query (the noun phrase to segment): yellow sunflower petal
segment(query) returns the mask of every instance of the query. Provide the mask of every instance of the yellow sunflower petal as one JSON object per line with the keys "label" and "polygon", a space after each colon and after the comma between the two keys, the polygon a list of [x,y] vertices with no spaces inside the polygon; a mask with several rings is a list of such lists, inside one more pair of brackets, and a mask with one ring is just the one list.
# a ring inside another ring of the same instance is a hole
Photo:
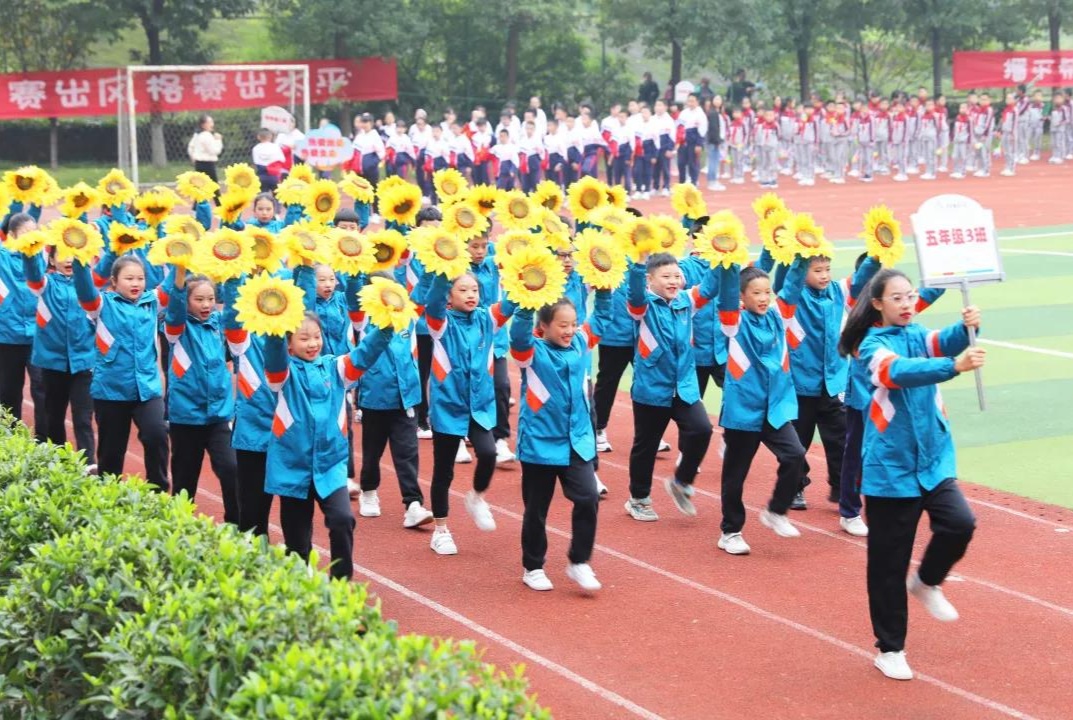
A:
{"label": "yellow sunflower petal", "polygon": [[896,264],[901,258],[905,251],[905,247],[900,224],[895,218],[893,213],[886,205],[880,205],[870,209],[864,219],[864,229],[860,235],[865,241],[868,254],[878,260],[883,266],[890,267]]}
{"label": "yellow sunflower petal", "polygon": [[292,280],[278,279],[266,273],[247,278],[240,289],[235,303],[236,319],[247,331],[262,335],[269,335],[282,337],[297,330],[304,320],[305,310],[303,293]]}
{"label": "yellow sunflower petal", "polygon": [[611,290],[620,286],[627,268],[626,256],[621,247],[611,236],[590,227],[574,237],[576,269],[585,283],[597,289]]}
{"label": "yellow sunflower petal", "polygon": [[18,201],[27,205],[31,204],[43,206],[55,182],[47,172],[36,166],[25,166],[15,170],[5,171],[4,176],[4,183],[8,191],[9,201]]}
{"label": "yellow sunflower petal", "polygon": [[679,183],[672,188],[671,199],[672,207],[676,214],[694,220],[708,214],[707,206],[699,189],[691,183]]}
{"label": "yellow sunflower petal", "polygon": [[62,204],[59,211],[66,217],[76,219],[100,205],[100,195],[96,189],[83,182],[79,182],[75,185],[62,191]]}
{"label": "yellow sunflower petal", "polygon": [[612,206],[621,209],[625,209],[628,204],[628,195],[624,187],[620,185],[613,185],[606,188],[607,203]]}
{"label": "yellow sunflower petal", "polygon": [[[375,199],[375,190],[371,183],[363,177],[352,172],[346,172],[339,184],[340,191],[351,197],[354,201],[366,204],[372,204]],[[287,179],[290,180],[293,174]]]}
{"label": "yellow sunflower petal", "polygon": [[22,233],[19,237],[15,238],[10,235],[4,240],[4,246],[12,252],[21,253],[29,257],[37,255],[47,246],[51,243],[52,239],[47,231],[41,228],[38,228],[32,231]]}
{"label": "yellow sunflower petal", "polygon": [[385,192],[394,188],[411,184],[404,178],[397,175],[384,178],[377,184],[377,193]]}
{"label": "yellow sunflower petal", "polygon": [[154,227],[158,226],[165,220],[175,207],[174,197],[158,192],[150,191],[140,195],[135,201],[134,205],[137,212],[137,218],[146,222],[149,226]]}
{"label": "yellow sunflower petal", "polygon": [[654,223],[650,219],[636,217],[619,227],[614,235],[633,262],[638,262],[642,254],[661,252],[661,234]]}
{"label": "yellow sunflower petal", "polygon": [[490,225],[489,221],[476,204],[467,199],[452,204],[441,209],[443,214],[442,226],[444,230],[457,236],[465,242],[481,235],[487,231]]}
{"label": "yellow sunflower petal", "polygon": [[766,218],[773,212],[780,210],[786,210],[787,208],[783,200],[775,193],[768,192],[757,198],[752,204],[752,208],[758,220],[762,220]]}
{"label": "yellow sunflower petal", "polygon": [[309,217],[314,221],[324,224],[334,221],[335,216],[341,205],[341,199],[337,186],[332,180],[317,180],[308,186],[305,195],[303,204]]}
{"label": "yellow sunflower petal", "polygon": [[551,180],[546,180],[539,183],[531,194],[531,198],[534,203],[556,214],[558,214],[562,208],[565,200],[563,192],[559,185]]}
{"label": "yellow sunflower petal", "polygon": [[200,239],[205,232],[204,228],[194,217],[187,215],[174,215],[166,220],[164,224],[165,231],[165,235],[169,235],[184,234],[190,236],[192,240],[196,241]]}
{"label": "yellow sunflower petal", "polygon": [[388,229],[366,235],[371,251],[373,260],[369,267],[368,272],[373,273],[392,269],[397,265],[407,248],[406,237],[396,230]]}
{"label": "yellow sunflower petal", "polygon": [[410,183],[406,182],[390,187],[386,190],[378,189],[380,214],[386,222],[391,221],[403,226],[412,226],[416,224],[416,217],[422,206],[422,194],[420,188]]}
{"label": "yellow sunflower petal", "polygon": [[234,223],[241,219],[241,217],[252,200],[253,197],[241,191],[232,191],[230,190],[219,197],[219,204],[216,208],[216,213],[224,223]]}
{"label": "yellow sunflower petal", "polygon": [[215,282],[221,282],[246,275],[254,266],[253,240],[246,233],[230,228],[222,228],[216,231],[207,233],[196,246],[195,253],[190,266],[208,277]]}
{"label": "yellow sunflower petal", "polygon": [[317,178],[311,166],[304,164],[294,164],[288,173],[288,178],[298,180],[306,184],[312,184]]}
{"label": "yellow sunflower petal", "polygon": [[519,249],[503,260],[501,279],[504,290],[509,298],[523,308],[537,310],[560,299],[563,294],[566,283],[566,275],[561,263],[544,247],[528,247]]}
{"label": "yellow sunflower petal", "polygon": [[527,231],[512,230],[500,234],[496,239],[496,260],[501,266],[507,258],[524,250],[531,249],[545,249],[542,238]]}
{"label": "yellow sunflower petal", "polygon": [[188,171],[178,174],[176,188],[178,193],[192,203],[212,200],[219,189],[219,184],[204,173],[196,171]]}
{"label": "yellow sunflower petal", "polygon": [[189,235],[184,233],[172,235],[166,235],[153,242],[146,256],[147,260],[154,266],[161,267],[169,264],[178,267],[190,267],[194,260],[198,242]]}
{"label": "yellow sunflower petal", "polygon": [[649,217],[650,222],[654,225],[659,245],[659,252],[669,253],[677,258],[684,256],[688,237],[687,233],[681,222],[668,215],[654,215]]}
{"label": "yellow sunflower petal", "polygon": [[399,332],[408,328],[417,318],[417,311],[405,288],[396,281],[381,277],[375,277],[358,292],[361,307],[371,324],[382,329],[391,328]]}
{"label": "yellow sunflower petal", "polygon": [[127,226],[114,221],[109,228],[109,245],[112,252],[118,256],[149,245],[157,236],[152,229]]}
{"label": "yellow sunflower petal", "polygon": [[367,237],[356,231],[336,228],[329,232],[327,245],[329,249],[329,263],[335,271],[353,275],[369,272],[375,260],[372,246]]}
{"label": "yellow sunflower petal", "polygon": [[471,261],[465,239],[458,234],[449,230],[445,227],[425,226],[414,229],[407,237],[415,254],[427,272],[441,275],[453,280],[468,271]]}
{"label": "yellow sunflower petal", "polygon": [[469,188],[468,182],[463,174],[456,169],[448,167],[435,172],[433,176],[433,183],[441,205],[449,204],[457,201],[463,197]]}
{"label": "yellow sunflower petal", "polygon": [[616,234],[620,228],[635,219],[637,216],[618,208],[609,205],[605,205],[592,212],[588,221],[591,224],[595,225],[612,234]]}
{"label": "yellow sunflower petal", "polygon": [[132,201],[137,193],[137,189],[120,169],[112,169],[98,182],[97,189],[100,194],[102,204],[110,207],[126,205]]}
{"label": "yellow sunflower petal", "polygon": [[713,265],[720,264],[728,268],[735,263],[743,267],[749,262],[748,243],[744,223],[732,211],[724,210],[713,214],[698,236],[695,245],[698,255]]}
{"label": "yellow sunflower petal", "polygon": [[833,247],[826,239],[822,228],[816,224],[812,215],[808,213],[797,213],[793,216],[784,236],[796,255],[806,258],[817,256],[830,257],[833,253]]}
{"label": "yellow sunflower petal", "polygon": [[271,232],[266,229],[250,225],[246,225],[243,232],[250,238],[252,245],[253,260],[256,267],[272,272],[279,269],[286,251],[286,245],[282,242]]}
{"label": "yellow sunflower petal", "polygon": [[497,203],[495,214],[496,220],[506,228],[514,230],[528,230],[539,224],[535,209],[528,197],[520,191],[509,191],[501,195]]}
{"label": "yellow sunflower petal", "polygon": [[228,193],[244,193],[251,198],[260,192],[261,184],[254,168],[247,163],[237,163],[226,167],[225,172],[225,181]]}
{"label": "yellow sunflower petal", "polygon": [[58,260],[77,259],[84,264],[89,264],[101,253],[104,243],[100,232],[95,225],[70,218],[60,218],[50,223],[47,229],[51,239],[50,244],[56,247],[56,256]]}
{"label": "yellow sunflower petal", "polygon": [[570,210],[576,221],[588,222],[593,212],[603,206],[608,204],[607,199],[606,186],[597,179],[587,176],[579,179],[568,187],[567,197]]}
{"label": "yellow sunflower petal", "polygon": [[793,246],[787,243],[786,233],[794,215],[788,210],[783,209],[774,211],[758,223],[760,237],[764,246],[772,256],[776,262],[784,264],[791,264],[795,255]]}
{"label": "yellow sunflower petal", "polygon": [[490,216],[495,210],[500,193],[495,187],[485,184],[474,185],[465,195],[464,199],[477,207],[481,213],[486,217]]}
{"label": "yellow sunflower petal", "polygon": [[292,265],[297,265],[305,261],[312,263],[326,263],[328,259],[328,249],[326,243],[326,238],[328,230],[325,226],[305,221],[290,225],[280,232],[279,240],[287,247]]}
{"label": "yellow sunflower petal", "polygon": [[310,184],[301,179],[289,176],[276,187],[275,195],[279,202],[285,205],[301,205],[305,203],[307,194]]}

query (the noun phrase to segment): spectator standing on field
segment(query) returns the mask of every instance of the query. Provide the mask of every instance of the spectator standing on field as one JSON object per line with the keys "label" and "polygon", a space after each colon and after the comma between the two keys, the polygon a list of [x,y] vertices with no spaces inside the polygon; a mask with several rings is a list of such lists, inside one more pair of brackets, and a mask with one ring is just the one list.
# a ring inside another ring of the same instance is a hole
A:
{"label": "spectator standing on field", "polygon": [[659,85],[653,79],[651,71],[643,73],[643,80],[638,91],[638,99],[642,102],[647,103],[650,107],[654,106],[655,101],[660,97]]}

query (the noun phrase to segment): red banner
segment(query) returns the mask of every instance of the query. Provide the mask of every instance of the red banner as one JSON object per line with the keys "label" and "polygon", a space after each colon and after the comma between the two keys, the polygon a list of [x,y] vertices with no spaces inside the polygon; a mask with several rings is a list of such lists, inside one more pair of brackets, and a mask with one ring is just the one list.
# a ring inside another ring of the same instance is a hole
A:
{"label": "red banner", "polygon": [[1030,84],[1040,87],[1061,87],[1073,85],[1073,51],[1030,51],[996,52],[957,51],[953,53],[953,80],[955,89],[1012,87],[1022,84]]}
{"label": "red banner", "polygon": [[[216,69],[207,66],[196,72],[134,72],[135,100],[139,112],[147,112],[151,109],[163,112],[233,109],[271,105],[288,106],[293,98],[300,103],[302,96],[302,76],[296,72],[249,69]],[[126,74],[126,68],[16,74],[0,74],[0,119],[116,115],[118,103],[127,101],[122,89]],[[370,58],[344,60],[307,60],[278,62],[309,65],[311,104],[321,104],[331,99],[354,101],[391,100],[397,98],[397,71],[394,59]]]}

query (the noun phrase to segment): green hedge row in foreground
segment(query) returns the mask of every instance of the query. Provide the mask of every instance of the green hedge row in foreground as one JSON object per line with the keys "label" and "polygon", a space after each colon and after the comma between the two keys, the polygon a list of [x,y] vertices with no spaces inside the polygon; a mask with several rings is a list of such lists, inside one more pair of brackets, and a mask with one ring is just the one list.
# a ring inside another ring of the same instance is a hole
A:
{"label": "green hedge row in foreground", "polygon": [[509,676],[484,663],[472,644],[401,635],[370,601],[365,586],[332,581],[282,551],[197,515],[191,502],[157,494],[141,481],[119,482],[84,475],[81,457],[69,449],[36,444],[24,426],[2,419],[0,431],[0,718],[267,718],[291,720],[353,718],[550,718],[530,695],[520,668]]}

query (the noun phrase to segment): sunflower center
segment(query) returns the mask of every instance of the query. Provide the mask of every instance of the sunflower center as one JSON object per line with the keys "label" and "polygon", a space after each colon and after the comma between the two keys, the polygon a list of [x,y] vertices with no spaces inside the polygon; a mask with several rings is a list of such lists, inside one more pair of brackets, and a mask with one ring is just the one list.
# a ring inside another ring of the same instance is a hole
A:
{"label": "sunflower center", "polygon": [[137,237],[128,233],[121,233],[118,237],[117,242],[121,245],[129,245],[134,244],[138,242],[140,238]]}
{"label": "sunflower center", "polygon": [[554,211],[557,205],[556,198],[553,196],[546,198],[541,202],[542,206],[550,210]]}
{"label": "sunflower center", "polygon": [[238,186],[242,188],[249,188],[252,184],[252,179],[248,174],[243,173],[238,175],[234,179],[234,183]]}
{"label": "sunflower center", "polygon": [[582,192],[579,198],[579,203],[585,210],[591,210],[597,207],[601,203],[600,191],[593,189]]}
{"label": "sunflower center", "polygon": [[473,213],[468,209],[464,208],[459,210],[456,214],[455,220],[459,227],[467,229],[473,228],[476,224],[477,220]]}
{"label": "sunflower center", "polygon": [[256,303],[258,310],[266,315],[273,316],[277,316],[283,314],[286,310],[288,305],[288,301],[285,295],[277,289],[265,289],[258,293]]}
{"label": "sunflower center", "polygon": [[737,240],[727,234],[719,234],[711,238],[711,246],[718,251],[726,253],[736,250],[738,245]]}
{"label": "sunflower center", "polygon": [[516,238],[507,242],[506,249],[508,255],[512,255],[528,245],[529,244],[526,239]]}
{"label": "sunflower center", "polygon": [[381,291],[380,298],[382,303],[394,311],[402,311],[405,307],[405,299],[396,291],[392,289],[386,289]]}
{"label": "sunflower center", "polygon": [[189,180],[190,185],[196,188],[203,188],[207,186],[207,182],[208,178],[201,176],[194,176]]}
{"label": "sunflower center", "polygon": [[547,283],[546,275],[542,269],[534,267],[530,267],[522,270],[519,274],[519,278],[525,288],[532,292],[542,290]]}
{"label": "sunflower center", "polygon": [[89,204],[90,199],[86,194],[80,193],[72,197],[72,202],[75,207],[79,209],[84,207]]}
{"label": "sunflower center", "polygon": [[456,194],[459,190],[458,185],[452,180],[448,179],[441,182],[441,189],[444,195],[452,195]]}
{"label": "sunflower center", "polygon": [[518,199],[514,199],[509,204],[508,209],[513,218],[522,219],[529,215],[529,206],[524,200]]}
{"label": "sunflower center", "polygon": [[168,243],[166,247],[168,257],[188,256],[192,254],[193,248],[186,239],[177,239]]}
{"label": "sunflower center", "polygon": [[771,235],[774,244],[781,247],[783,245],[781,237],[782,233],[786,230],[785,226],[779,225],[774,228]]}
{"label": "sunflower center", "polygon": [[72,248],[79,249],[85,247],[88,243],[88,237],[80,228],[68,228],[63,234],[63,240],[65,244]]}
{"label": "sunflower center", "polygon": [[328,194],[322,194],[317,197],[315,201],[315,206],[318,212],[327,212],[333,207],[333,200]]}
{"label": "sunflower center", "polygon": [[311,251],[315,250],[317,246],[317,240],[312,234],[306,233],[301,233],[299,236],[299,241],[304,250]]}
{"label": "sunflower center", "polygon": [[34,179],[28,176],[18,175],[16,178],[15,183],[19,190],[24,191],[30,190],[34,185]]}
{"label": "sunflower center", "polygon": [[881,224],[875,231],[876,240],[884,247],[887,248],[891,247],[894,243],[894,235],[890,227],[885,224]]}
{"label": "sunflower center", "polygon": [[439,237],[434,240],[433,244],[433,250],[440,258],[450,261],[456,259],[459,255],[459,248],[458,244],[453,238],[447,237]]}
{"label": "sunflower center", "polygon": [[233,261],[241,255],[241,247],[236,241],[225,239],[216,242],[213,247],[213,253],[215,257],[222,261]]}
{"label": "sunflower center", "polygon": [[814,248],[819,246],[819,240],[813,233],[806,231],[799,231],[796,235],[796,239],[803,247]]}
{"label": "sunflower center", "polygon": [[395,205],[395,210],[396,214],[402,215],[407,213],[411,210],[413,206],[413,202],[410,200],[405,200]]}
{"label": "sunflower center", "polygon": [[377,243],[375,246],[375,250],[374,255],[378,263],[382,263],[392,259],[394,257],[395,251],[393,247],[384,243]]}
{"label": "sunflower center", "polygon": [[613,259],[611,254],[607,248],[601,247],[593,247],[589,253],[589,258],[592,265],[601,272],[609,272],[613,265]]}
{"label": "sunflower center", "polygon": [[170,210],[164,207],[158,206],[151,206],[146,208],[146,212],[151,215],[158,215],[165,214]]}
{"label": "sunflower center", "polygon": [[270,256],[271,252],[270,240],[268,238],[261,236],[255,236],[253,249],[254,255],[257,260],[264,260]]}
{"label": "sunflower center", "polygon": [[631,240],[634,245],[636,245],[649,240],[653,237],[653,233],[651,229],[643,225],[638,225],[631,234]]}
{"label": "sunflower center", "polygon": [[482,199],[477,202],[483,210],[489,211],[493,209],[495,205],[495,199]]}
{"label": "sunflower center", "polygon": [[351,235],[347,235],[340,238],[337,244],[338,250],[342,255],[353,258],[362,255],[363,247],[361,240]]}

